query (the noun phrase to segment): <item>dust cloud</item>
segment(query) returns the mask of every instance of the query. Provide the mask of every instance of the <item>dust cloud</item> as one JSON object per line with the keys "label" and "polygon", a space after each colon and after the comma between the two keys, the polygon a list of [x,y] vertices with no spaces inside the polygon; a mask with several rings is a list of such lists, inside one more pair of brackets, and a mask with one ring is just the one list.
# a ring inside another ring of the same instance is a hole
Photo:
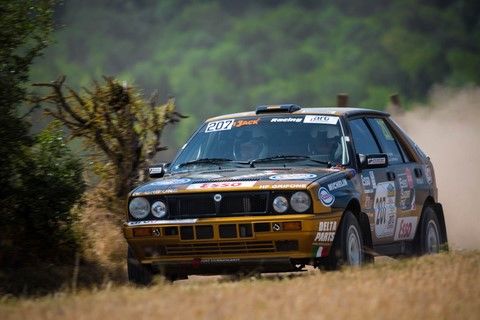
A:
{"label": "dust cloud", "polygon": [[456,249],[480,249],[480,127],[480,88],[451,89],[443,87],[437,87],[432,90],[427,105],[419,105],[401,115],[393,116],[397,121],[417,143],[430,157],[435,169],[436,179],[439,192],[439,201],[443,203],[450,246]]}

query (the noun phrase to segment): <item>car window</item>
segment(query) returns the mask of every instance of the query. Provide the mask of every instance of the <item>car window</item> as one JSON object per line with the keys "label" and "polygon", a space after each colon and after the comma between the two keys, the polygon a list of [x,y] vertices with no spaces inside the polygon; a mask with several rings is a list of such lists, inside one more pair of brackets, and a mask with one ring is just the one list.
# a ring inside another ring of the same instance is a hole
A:
{"label": "car window", "polygon": [[395,138],[393,134],[386,124],[384,119],[378,118],[368,118],[368,121],[373,131],[379,142],[384,153],[386,153],[390,164],[394,164],[403,163],[403,159],[399,147],[398,143]]}
{"label": "car window", "polygon": [[352,137],[355,147],[357,153],[366,154],[364,155],[371,154],[380,153],[380,150],[371,132],[363,119],[357,119],[349,121],[350,127],[352,133]]}

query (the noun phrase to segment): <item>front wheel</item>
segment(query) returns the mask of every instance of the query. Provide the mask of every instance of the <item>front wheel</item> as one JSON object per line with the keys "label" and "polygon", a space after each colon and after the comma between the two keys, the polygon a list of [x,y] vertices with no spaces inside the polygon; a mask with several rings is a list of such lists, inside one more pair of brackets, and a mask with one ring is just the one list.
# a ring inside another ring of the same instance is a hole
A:
{"label": "front wheel", "polygon": [[360,266],[370,261],[369,258],[363,249],[364,240],[361,228],[357,219],[350,211],[346,211],[343,216],[339,231],[338,231],[334,241],[328,258],[327,265],[326,265],[328,269],[337,269],[342,266]]}
{"label": "front wheel", "polygon": [[129,245],[127,256],[127,263],[128,279],[130,283],[141,286],[147,286],[151,284],[153,279],[153,273],[150,266],[140,263],[135,256],[133,251]]}

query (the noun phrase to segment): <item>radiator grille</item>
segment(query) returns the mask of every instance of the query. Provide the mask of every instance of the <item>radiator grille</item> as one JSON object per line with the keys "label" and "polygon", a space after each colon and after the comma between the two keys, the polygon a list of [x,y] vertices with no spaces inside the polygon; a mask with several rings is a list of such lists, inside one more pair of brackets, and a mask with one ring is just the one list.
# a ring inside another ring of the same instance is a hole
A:
{"label": "radiator grille", "polygon": [[[232,214],[264,214],[267,212],[268,192],[254,192],[252,193],[208,193],[189,195],[178,195],[166,197],[171,218],[175,219],[212,216],[220,216]],[[222,197],[221,201],[217,202],[213,199],[216,194],[220,194]]]}

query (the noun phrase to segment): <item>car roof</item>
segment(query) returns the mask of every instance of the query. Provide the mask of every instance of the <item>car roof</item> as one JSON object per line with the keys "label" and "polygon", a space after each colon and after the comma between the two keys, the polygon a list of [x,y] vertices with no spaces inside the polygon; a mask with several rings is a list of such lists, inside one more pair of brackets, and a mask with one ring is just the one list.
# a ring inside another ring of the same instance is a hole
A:
{"label": "car roof", "polygon": [[212,121],[233,118],[250,117],[270,115],[269,116],[275,115],[280,116],[298,115],[305,114],[326,114],[338,116],[347,116],[347,117],[359,115],[371,115],[386,116],[390,116],[390,114],[386,112],[372,109],[351,107],[313,107],[309,108],[302,108],[296,111],[292,112],[269,112],[257,114],[256,111],[251,111],[229,114],[213,117],[206,120],[207,121]]}

